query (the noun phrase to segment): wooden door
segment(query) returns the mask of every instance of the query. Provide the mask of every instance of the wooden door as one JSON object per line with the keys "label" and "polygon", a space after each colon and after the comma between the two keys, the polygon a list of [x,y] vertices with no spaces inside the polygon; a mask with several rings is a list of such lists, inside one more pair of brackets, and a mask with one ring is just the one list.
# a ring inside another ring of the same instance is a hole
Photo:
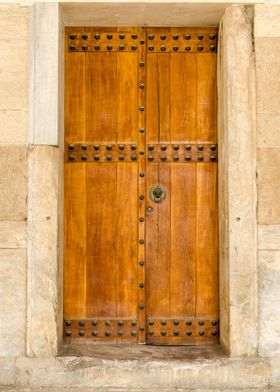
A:
{"label": "wooden door", "polygon": [[64,335],[66,341],[89,341],[103,343],[193,344],[217,343],[218,339],[218,260],[217,179],[216,92],[216,62],[217,28],[88,28],[66,28],[65,73],[65,146],[64,283]]}

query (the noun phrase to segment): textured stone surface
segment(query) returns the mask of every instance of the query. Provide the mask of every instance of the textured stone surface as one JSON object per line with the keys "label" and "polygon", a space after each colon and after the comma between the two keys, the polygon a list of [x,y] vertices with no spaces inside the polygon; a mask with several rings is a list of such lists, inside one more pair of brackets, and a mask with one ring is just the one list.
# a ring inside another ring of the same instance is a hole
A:
{"label": "textured stone surface", "polygon": [[57,148],[48,146],[37,146],[31,148],[28,161],[28,175],[29,179],[28,186],[29,191],[28,206],[28,227],[29,259],[28,263],[29,273],[28,310],[27,349],[29,356],[44,356],[55,355],[57,348],[57,337],[58,277],[57,273],[58,263],[58,190],[59,167],[60,163],[59,156],[59,151]]}
{"label": "textured stone surface", "polygon": [[0,358],[0,391],[5,390],[3,386],[1,389],[1,386],[15,385],[15,359],[12,357],[9,358],[7,357],[5,358]]}
{"label": "textured stone surface", "polygon": [[251,24],[243,7],[236,6],[228,8],[222,20],[220,32],[220,43],[218,76],[219,104],[219,189],[220,237],[220,285],[221,323],[221,342],[232,355],[255,355],[257,347],[257,302],[256,259],[256,158],[255,101],[255,79]]}
{"label": "textured stone surface", "polygon": [[280,225],[258,225],[258,249],[261,250],[280,250]]}
{"label": "textured stone surface", "polygon": [[274,225],[280,223],[280,202],[279,204],[280,196],[280,149],[259,149],[258,152],[258,224],[270,224]]}
{"label": "textured stone surface", "polygon": [[268,4],[264,5],[259,4],[255,6],[255,14],[254,35],[257,37],[280,37],[280,5],[278,0],[267,1]]}
{"label": "textured stone surface", "polygon": [[265,356],[276,355],[280,355],[280,312],[275,310],[280,308],[280,251],[259,251],[258,264],[259,301],[259,354]]}
{"label": "textured stone surface", "polygon": [[28,115],[27,111],[16,110],[10,111],[4,110],[0,112],[0,145],[4,144],[7,145],[22,145],[26,144],[27,138],[27,131]]}
{"label": "textured stone surface", "polygon": [[0,147],[0,187],[1,191],[0,208],[0,220],[22,220],[26,218],[26,199],[27,195],[26,184],[26,151],[25,147]]}
{"label": "textured stone surface", "polygon": [[26,222],[24,221],[0,221],[0,249],[9,249],[26,248]]}
{"label": "textured stone surface", "polygon": [[259,148],[280,148],[280,113],[257,113],[257,144]]}
{"label": "textured stone surface", "polygon": [[275,356],[270,358],[271,376],[270,381],[270,385],[278,385],[278,392],[280,389],[280,356]]}
{"label": "textured stone surface", "polygon": [[1,349],[0,356],[20,356],[25,354],[26,320],[26,276],[27,272],[26,253],[26,249],[0,249],[0,274],[1,278],[0,285],[0,345]]}

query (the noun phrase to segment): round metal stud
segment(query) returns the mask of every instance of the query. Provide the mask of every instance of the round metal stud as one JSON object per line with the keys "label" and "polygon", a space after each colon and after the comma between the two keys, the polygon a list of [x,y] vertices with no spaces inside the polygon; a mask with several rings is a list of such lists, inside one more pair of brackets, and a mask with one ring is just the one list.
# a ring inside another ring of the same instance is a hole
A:
{"label": "round metal stud", "polygon": [[192,331],[189,331],[189,329],[186,333],[187,336],[191,336],[192,335]]}
{"label": "round metal stud", "polygon": [[139,63],[140,67],[144,67],[145,66],[145,62],[143,61],[142,61]]}
{"label": "round metal stud", "polygon": [[125,148],[126,147],[122,144],[121,145],[120,144],[118,148],[120,149],[118,150],[124,150]]}
{"label": "round metal stud", "polygon": [[71,320],[66,320],[65,323],[67,326],[71,326],[72,323]]}
{"label": "round metal stud", "polygon": [[148,37],[149,40],[153,40],[154,39],[154,35],[153,34],[149,34]]}
{"label": "round metal stud", "polygon": [[109,331],[105,331],[105,336],[107,336],[107,337],[111,335],[111,332]]}
{"label": "round metal stud", "polygon": [[186,155],[185,158],[186,161],[190,161],[191,160],[191,156],[190,155]]}
{"label": "round metal stud", "polygon": [[119,160],[123,161],[125,158],[125,156],[123,155],[119,155]]}
{"label": "round metal stud", "polygon": [[97,41],[98,40],[100,39],[100,34],[95,34],[94,37]]}
{"label": "round metal stud", "polygon": [[136,326],[137,324],[137,320],[132,320],[131,323],[132,326]]}
{"label": "round metal stud", "polygon": [[177,330],[176,330],[173,332],[174,336],[178,336],[179,335],[179,331]]}
{"label": "round metal stud", "polygon": [[92,322],[92,326],[97,326],[98,325],[98,321],[94,320]]}
{"label": "round metal stud", "polygon": [[145,329],[145,325],[144,327],[143,325],[138,328],[142,331],[146,330]]}
{"label": "round metal stud", "polygon": [[140,89],[144,89],[145,85],[144,83],[140,83],[139,86]]}
{"label": "round metal stud", "polygon": [[87,155],[81,155],[81,159],[84,161],[88,160],[87,159]]}
{"label": "round metal stud", "polygon": [[119,329],[118,334],[119,336],[123,336],[124,335],[124,331],[120,330]]}
{"label": "round metal stud", "polygon": [[131,160],[135,161],[136,159],[137,161],[137,155],[133,154],[132,156],[131,154]]}
{"label": "round metal stud", "polygon": [[174,320],[173,322],[175,326],[176,324],[176,326],[179,325],[179,321],[178,320]]}
{"label": "round metal stud", "polygon": [[111,40],[113,37],[113,35],[111,34],[107,34],[107,39]]}
{"label": "round metal stud", "polygon": [[82,150],[87,150],[87,145],[84,144],[81,146]]}
{"label": "round metal stud", "polygon": [[178,51],[179,47],[178,49],[178,46],[174,46],[173,49],[173,51]]}
{"label": "round metal stud", "polygon": [[212,45],[209,47],[209,48],[211,52],[215,52],[216,50],[216,46]]}
{"label": "round metal stud", "polygon": [[151,326],[155,325],[154,324],[154,321],[150,320],[148,324]]}
{"label": "round metal stud", "polygon": [[205,332],[201,330],[200,332],[199,330],[199,335],[201,336],[205,335]]}
{"label": "round metal stud", "polygon": [[143,239],[140,239],[139,242],[142,246],[145,242]]}
{"label": "round metal stud", "polygon": [[211,145],[210,147],[211,151],[215,151],[216,149],[216,145]]}
{"label": "round metal stud", "polygon": [[83,40],[87,40],[88,39],[88,35],[84,34],[83,33],[82,38]]}
{"label": "round metal stud", "polygon": [[214,320],[210,323],[214,326],[216,326],[218,323],[218,321],[216,320]]}
{"label": "round metal stud", "polygon": [[100,51],[100,46],[99,45],[95,45],[94,48],[94,49],[98,51],[99,49]]}
{"label": "round metal stud", "polygon": [[160,34],[160,39],[163,40],[165,40],[166,39],[166,35],[162,34],[161,36]]}
{"label": "round metal stud", "polygon": [[143,267],[144,265],[144,261],[140,261],[139,264],[139,265]]}
{"label": "round metal stud", "polygon": [[143,44],[141,45],[145,44],[145,41],[144,40],[140,40],[140,44]]}
{"label": "round metal stud", "polygon": [[144,195],[140,195],[139,198],[140,200],[144,200]]}
{"label": "round metal stud", "polygon": [[203,156],[198,156],[197,160],[198,158],[198,161],[203,161],[204,157],[203,159]]}
{"label": "round metal stud", "polygon": [[145,153],[146,152],[142,150],[138,153],[140,153],[140,155],[144,155]]}
{"label": "round metal stud", "polygon": [[202,51],[203,50],[203,46],[198,46],[197,49],[198,51]]}
{"label": "round metal stud", "polygon": [[107,326],[109,326],[111,324],[110,321],[111,320],[105,320],[104,324]]}
{"label": "round metal stud", "polygon": [[189,34],[185,34],[184,38],[187,40],[190,40],[191,39],[191,35]]}
{"label": "round metal stud", "polygon": [[161,156],[161,161],[166,161],[167,157],[165,156]]}
{"label": "round metal stud", "polygon": [[167,324],[166,320],[161,320],[161,325],[165,326]]}
{"label": "round metal stud", "polygon": [[69,144],[68,147],[69,150],[75,150],[75,145],[71,144]]}
{"label": "round metal stud", "polygon": [[132,39],[137,39],[138,38],[137,34],[133,33],[131,36]]}
{"label": "round metal stud", "polygon": [[161,46],[160,49],[162,51],[166,51],[166,47],[165,46]]}
{"label": "round metal stud", "polygon": [[140,128],[139,131],[140,133],[144,133],[145,131],[145,129],[144,128]]}
{"label": "round metal stud", "polygon": [[79,323],[80,326],[84,326],[84,321],[81,320]]}
{"label": "round metal stud", "polygon": [[214,34],[210,34],[209,37],[210,40],[215,40],[216,39],[216,35]]}
{"label": "round metal stud", "polygon": [[190,46],[186,46],[185,49],[186,51],[190,51],[191,49],[191,47]]}
{"label": "round metal stud", "polygon": [[154,49],[154,47],[153,46],[149,46],[148,49],[149,51],[153,51]]}
{"label": "round metal stud", "polygon": [[137,50],[137,46],[136,45],[132,45],[131,48],[133,51]]}
{"label": "round metal stud", "polygon": [[200,326],[203,326],[205,324],[203,320],[200,320],[199,323]]}
{"label": "round metal stud", "polygon": [[106,159],[109,161],[113,160],[112,159],[112,156],[110,155],[106,155]]}
{"label": "round metal stud", "polygon": [[180,145],[177,144],[173,145],[173,149],[176,150],[180,149],[179,148],[179,146]]}
{"label": "round metal stud", "polygon": [[144,288],[144,283],[140,283],[139,286],[140,288]]}
{"label": "round metal stud", "polygon": [[190,149],[191,151],[191,145],[187,145],[186,144],[185,149],[189,151]]}
{"label": "round metal stud", "polygon": [[167,334],[167,331],[161,331],[161,335],[164,336],[168,335]]}
{"label": "round metal stud", "polygon": [[154,331],[150,330],[148,332],[149,335],[153,335],[154,333]]}
{"label": "round metal stud", "polygon": [[118,325],[121,326],[125,323],[124,322],[123,320],[118,320]]}
{"label": "round metal stud", "polygon": [[144,177],[145,174],[142,172],[138,175],[141,177]]}
{"label": "round metal stud", "polygon": [[68,159],[70,161],[74,161],[75,159],[75,157],[73,156],[69,156]]}
{"label": "round metal stud", "polygon": [[144,222],[144,217],[140,217],[139,220],[140,222]]}
{"label": "round metal stud", "polygon": [[131,146],[131,150],[135,150],[133,151],[137,150],[137,146],[134,144],[132,145]]}
{"label": "round metal stud", "polygon": [[125,35],[123,34],[119,34],[119,39],[123,40],[124,38],[125,40]]}
{"label": "round metal stud", "polygon": [[76,50],[76,46],[74,45],[70,45],[70,47],[69,47],[71,51],[72,51]]}
{"label": "round metal stud", "polygon": [[71,40],[74,40],[76,37],[76,35],[74,34],[70,34],[69,36]]}
{"label": "round metal stud", "polygon": [[92,330],[92,336],[98,336],[98,331],[94,330],[93,332]]}
{"label": "round metal stud", "polygon": [[175,161],[179,161],[179,157],[178,156],[174,156],[173,159]]}
{"label": "round metal stud", "polygon": [[189,326],[193,325],[192,324],[192,321],[188,321],[185,323]]}
{"label": "round metal stud", "polygon": [[204,147],[203,145],[198,145],[197,149],[200,151],[203,151]]}
{"label": "round metal stud", "polygon": [[125,48],[125,46],[124,45],[120,45],[119,48],[119,50],[124,50]]}
{"label": "round metal stud", "polygon": [[113,49],[114,48],[110,45],[108,45],[107,47],[107,51],[108,49],[109,51]]}
{"label": "round metal stud", "polygon": [[79,331],[79,336],[84,336],[85,334],[85,332],[83,331]]}
{"label": "round metal stud", "polygon": [[106,148],[108,150],[112,150],[112,145],[107,145]]}
{"label": "round metal stud", "polygon": [[166,151],[167,147],[166,145],[161,145],[161,149],[162,151]]}
{"label": "round metal stud", "polygon": [[153,210],[153,208],[149,206],[148,208],[147,206],[147,212],[151,213]]}
{"label": "round metal stud", "polygon": [[173,37],[174,40],[178,40],[179,37],[178,34],[174,34]]}
{"label": "round metal stud", "polygon": [[94,146],[94,150],[98,151],[100,149],[99,145],[94,145],[93,148]]}
{"label": "round metal stud", "polygon": [[215,330],[216,331],[212,331],[211,334],[213,336],[217,336],[218,334],[219,333]]}
{"label": "round metal stud", "polygon": [[86,45],[82,45],[82,49],[85,51],[89,50],[88,49],[88,46]]}
{"label": "round metal stud", "polygon": [[154,157],[153,156],[149,156],[148,159],[149,161],[153,161],[154,159]]}
{"label": "round metal stud", "polygon": [[202,34],[198,34],[197,37],[198,40],[202,40],[203,39],[203,35]]}
{"label": "round metal stud", "polygon": [[140,106],[139,109],[142,113],[145,109],[144,106]]}
{"label": "round metal stud", "polygon": [[71,336],[71,331],[66,331],[65,334],[68,338],[69,337]]}
{"label": "round metal stud", "polygon": [[94,155],[94,159],[95,161],[99,161],[99,159],[100,159],[98,155]]}
{"label": "round metal stud", "polygon": [[215,160],[216,162],[216,157],[214,156],[210,156],[210,161],[214,162]]}
{"label": "round metal stud", "polygon": [[140,304],[139,307],[139,309],[143,310],[145,306],[143,305],[145,304]]}
{"label": "round metal stud", "polygon": [[153,145],[149,145],[148,148],[151,152],[152,151],[154,150],[154,146]]}

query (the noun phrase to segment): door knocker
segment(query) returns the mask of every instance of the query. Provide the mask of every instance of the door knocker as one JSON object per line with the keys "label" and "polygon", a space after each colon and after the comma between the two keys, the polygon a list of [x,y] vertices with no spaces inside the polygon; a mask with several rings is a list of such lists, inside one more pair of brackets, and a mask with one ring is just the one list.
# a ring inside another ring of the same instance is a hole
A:
{"label": "door knocker", "polygon": [[159,185],[155,185],[157,186],[152,187],[150,192],[150,196],[151,200],[157,203],[158,203],[162,202],[165,198],[166,197],[166,193],[165,189],[161,186]]}

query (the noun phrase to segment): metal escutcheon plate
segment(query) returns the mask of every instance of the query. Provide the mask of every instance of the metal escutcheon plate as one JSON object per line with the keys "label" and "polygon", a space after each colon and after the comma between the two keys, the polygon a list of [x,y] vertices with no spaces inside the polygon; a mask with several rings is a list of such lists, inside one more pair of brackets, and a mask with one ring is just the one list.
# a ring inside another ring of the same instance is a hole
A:
{"label": "metal escutcheon plate", "polygon": [[157,203],[158,203],[162,202],[165,198],[166,196],[166,192],[163,186],[159,185],[156,185],[152,187],[150,191],[150,196],[151,200]]}

